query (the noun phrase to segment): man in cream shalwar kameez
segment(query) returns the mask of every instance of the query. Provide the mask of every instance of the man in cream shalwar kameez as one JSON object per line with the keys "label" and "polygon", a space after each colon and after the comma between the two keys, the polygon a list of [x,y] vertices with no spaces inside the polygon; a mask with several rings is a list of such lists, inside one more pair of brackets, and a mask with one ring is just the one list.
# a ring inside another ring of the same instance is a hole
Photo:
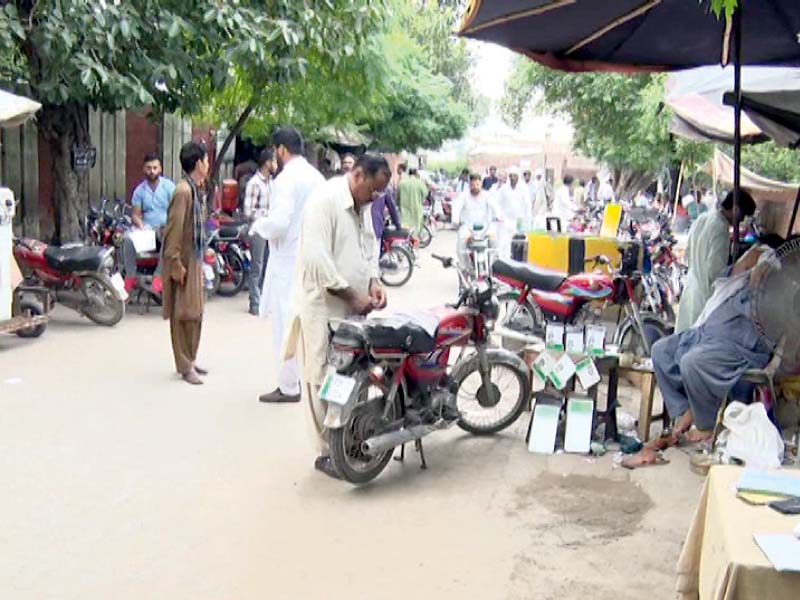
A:
{"label": "man in cream shalwar kameez", "polygon": [[303,218],[292,307],[292,320],[285,350],[286,358],[298,356],[301,364],[302,395],[309,408],[309,421],[319,454],[314,467],[333,477],[338,476],[330,460],[329,438],[324,423],[327,406],[318,396],[326,371],[326,358],[329,339],[328,321],[359,314],[364,315],[386,305],[385,293],[378,281],[377,261],[372,257],[376,247],[369,205],[375,194],[383,190],[391,179],[391,171],[384,158],[371,155],[361,155],[351,173],[329,180],[315,190],[308,201],[309,207]]}
{"label": "man in cream shalwar kameez", "polygon": [[[290,304],[290,294],[293,287],[302,219],[307,200],[315,188],[324,183],[324,177],[302,157],[302,139],[297,131],[291,128],[285,128],[276,132],[273,141],[276,148],[276,157],[282,170],[274,182],[269,214],[254,223],[250,231],[269,241],[270,255],[265,275],[258,313],[262,318],[270,316],[272,321],[274,357],[279,360],[289,322]],[[259,400],[263,402],[294,402],[300,399],[299,377],[296,360],[290,359],[280,363],[277,389],[261,396]]]}
{"label": "man in cream shalwar kameez", "polygon": [[497,230],[499,256],[508,260],[511,256],[512,237],[517,233],[527,233],[531,227],[532,205],[527,186],[520,182],[518,169],[513,167],[509,170],[508,183],[499,188],[495,197],[497,215],[500,221]]}

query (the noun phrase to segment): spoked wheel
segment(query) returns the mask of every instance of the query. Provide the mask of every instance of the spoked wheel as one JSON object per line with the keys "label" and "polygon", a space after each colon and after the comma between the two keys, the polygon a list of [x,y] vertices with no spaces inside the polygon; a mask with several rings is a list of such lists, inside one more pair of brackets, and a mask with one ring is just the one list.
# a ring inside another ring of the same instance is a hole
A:
{"label": "spoked wheel", "polygon": [[425,225],[420,232],[419,237],[419,244],[420,248],[427,248],[431,243],[433,238],[433,234],[429,226],[430,225]]}
{"label": "spoked wheel", "polygon": [[[363,484],[369,482],[380,474],[391,459],[394,449],[373,456],[363,452],[363,442],[384,431],[386,421],[383,416],[386,399],[382,390],[374,386],[363,384],[360,391],[359,403],[354,409],[347,424],[342,428],[331,430],[330,435],[331,458],[337,471],[344,480],[356,484]],[[396,419],[396,407],[392,406],[387,420],[392,421]]]}
{"label": "spoked wheel", "polygon": [[246,272],[244,264],[240,257],[234,253],[230,253],[225,256],[226,271],[225,275],[221,277],[220,284],[217,293],[224,297],[232,297],[238,294],[244,288],[246,277]]}
{"label": "spoked wheel", "polygon": [[411,277],[414,267],[414,261],[410,253],[406,249],[396,246],[387,250],[380,260],[381,281],[386,285],[390,287],[398,287],[404,285]]}
{"label": "spoked wheel", "polygon": [[[540,311],[534,306],[526,302],[521,304],[517,301],[519,296],[511,291],[498,295],[499,309],[499,315],[496,322],[498,327],[502,327],[526,335],[544,336],[544,321]],[[520,352],[524,347],[526,342],[501,336],[501,347],[514,352]]]}
{"label": "spoked wheel", "polygon": [[619,350],[623,353],[629,353],[639,357],[649,357],[650,353],[642,337],[642,333],[649,344],[650,349],[658,340],[671,334],[670,329],[666,327],[659,321],[652,317],[648,318],[646,315],[642,315],[642,323],[643,331],[641,332],[632,321],[625,323],[620,327],[624,328],[619,339]]}
{"label": "spoked wheel", "polygon": [[105,326],[112,326],[118,323],[124,315],[125,309],[125,304],[117,295],[110,281],[105,277],[86,275],[81,278],[81,287],[85,300],[83,304],[82,311],[90,320],[97,324]]}
{"label": "spoked wheel", "polygon": [[529,392],[529,383],[526,374],[516,365],[503,356],[489,351],[487,355],[488,371],[487,381],[482,377],[480,363],[477,356],[472,359],[466,369],[457,375],[456,381],[458,385],[457,406],[461,416],[458,425],[461,429],[477,435],[484,435],[496,433],[508,427],[515,422],[524,409]]}
{"label": "spoked wheel", "polygon": [[[16,316],[37,317],[45,314],[43,305],[38,301],[31,299],[22,299],[19,303],[14,305],[13,312]],[[39,323],[39,324],[20,329],[15,332],[18,337],[25,338],[36,338],[42,335],[47,327],[47,323]]]}

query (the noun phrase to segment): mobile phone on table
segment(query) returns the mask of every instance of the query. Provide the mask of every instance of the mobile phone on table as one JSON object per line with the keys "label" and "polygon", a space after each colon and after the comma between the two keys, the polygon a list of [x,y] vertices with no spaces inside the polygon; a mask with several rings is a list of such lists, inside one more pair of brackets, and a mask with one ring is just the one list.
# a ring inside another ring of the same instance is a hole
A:
{"label": "mobile phone on table", "polygon": [[767,506],[783,514],[792,515],[800,514],[800,497],[793,497],[788,499],[770,502]]}

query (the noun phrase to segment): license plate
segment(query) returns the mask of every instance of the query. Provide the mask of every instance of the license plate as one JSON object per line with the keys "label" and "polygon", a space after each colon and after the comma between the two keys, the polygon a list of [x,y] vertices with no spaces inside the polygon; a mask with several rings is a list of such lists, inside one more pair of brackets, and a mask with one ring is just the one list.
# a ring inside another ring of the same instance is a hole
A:
{"label": "license plate", "polygon": [[115,273],[111,278],[111,282],[114,288],[116,289],[123,301],[127,300],[128,295],[125,289],[124,281],[122,277],[119,273]]}
{"label": "license plate", "polygon": [[340,405],[345,405],[349,399],[356,383],[354,378],[341,375],[333,371],[329,371],[321,387],[320,396],[322,400]]}

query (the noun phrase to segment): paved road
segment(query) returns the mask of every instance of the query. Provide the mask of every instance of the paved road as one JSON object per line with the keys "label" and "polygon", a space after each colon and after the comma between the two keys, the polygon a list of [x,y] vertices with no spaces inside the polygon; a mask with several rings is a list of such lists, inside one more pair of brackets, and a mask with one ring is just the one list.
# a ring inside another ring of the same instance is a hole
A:
{"label": "paved road", "polygon": [[[274,384],[269,323],[247,316],[245,295],[232,300],[216,299],[209,304],[201,349],[202,363],[213,371],[204,388],[190,388],[173,375],[167,327],[157,314],[130,313],[116,329],[100,328],[58,309],[45,336],[33,342],[0,337],[0,598],[17,600],[76,599],[381,599],[385,598],[582,599],[672,598],[674,564],[698,494],[700,480],[689,472],[685,456],[675,450],[670,465],[628,474],[614,466],[610,455],[597,459],[564,455],[548,457],[528,455],[523,443],[526,418],[501,436],[477,439],[454,429],[425,442],[430,470],[421,473],[414,456],[403,465],[395,463],[372,485],[358,489],[315,473],[301,405],[264,406],[255,399]],[[456,281],[426,255],[410,285],[391,294],[392,305],[402,308],[432,305],[453,299]],[[445,231],[434,240],[434,251],[453,253],[455,236]]]}

